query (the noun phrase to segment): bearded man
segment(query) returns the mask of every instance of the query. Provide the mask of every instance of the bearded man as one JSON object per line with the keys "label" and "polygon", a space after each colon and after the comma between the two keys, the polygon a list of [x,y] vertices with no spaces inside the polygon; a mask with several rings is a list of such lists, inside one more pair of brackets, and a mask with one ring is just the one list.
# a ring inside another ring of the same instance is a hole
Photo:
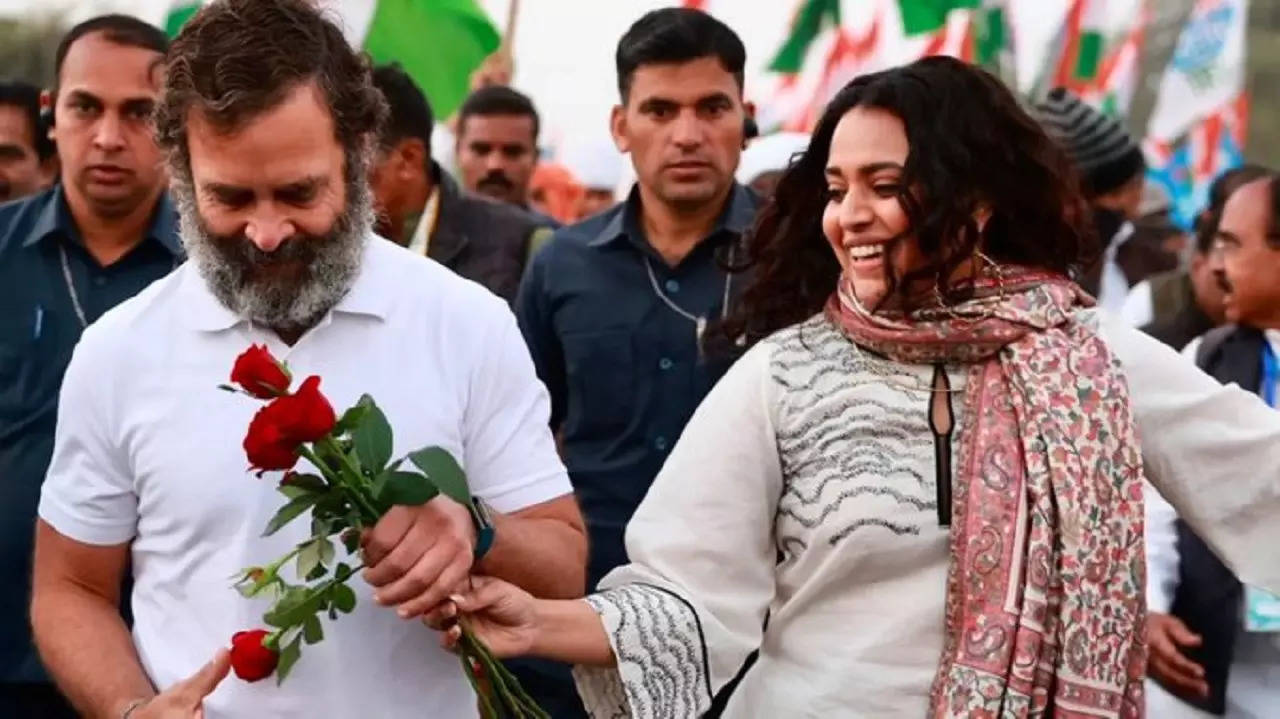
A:
{"label": "bearded man", "polygon": [[[90,326],[76,349],[64,382],[53,459],[43,488],[36,542],[32,618],[37,645],[51,673],[80,712],[92,717],[350,717],[376,707],[377,717],[475,716],[476,702],[456,662],[414,618],[439,603],[474,571],[506,577],[540,595],[570,597],[584,590],[585,543],[582,522],[548,428],[549,405],[514,320],[503,301],[429,260],[373,236],[367,175],[375,134],[386,111],[366,63],[307,0],[219,0],[201,10],[173,43],[155,121],[158,141],[166,153],[189,262]],[[239,598],[228,580],[242,567],[282,554],[306,536],[292,523],[270,538],[259,535],[280,500],[273,483],[248,476],[240,444],[254,404],[216,391],[237,354],[252,344],[265,344],[300,376],[319,374],[334,407],[349,406],[365,391],[376,397],[396,431],[397,452],[439,444],[460,458],[473,492],[494,510],[495,544],[482,558],[474,556],[476,529],[468,510],[442,497],[419,507],[395,507],[366,535],[357,609],[326,628],[327,641],[308,649],[285,685],[228,681],[227,641],[234,631],[257,626],[267,601]],[[132,637],[116,611],[120,578],[131,563],[134,581]]]}

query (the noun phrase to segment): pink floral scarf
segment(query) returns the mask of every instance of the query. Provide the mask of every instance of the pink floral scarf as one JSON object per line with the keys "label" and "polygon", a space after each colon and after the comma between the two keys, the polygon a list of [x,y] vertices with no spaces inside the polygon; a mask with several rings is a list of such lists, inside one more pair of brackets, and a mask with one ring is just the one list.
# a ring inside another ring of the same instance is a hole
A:
{"label": "pink floral scarf", "polygon": [[843,284],[827,305],[827,315],[857,345],[904,363],[970,363],[954,482],[950,566],[947,591],[945,647],[931,693],[929,718],[1142,717],[1145,661],[1145,569],[1141,463],[1126,383],[1108,348],[1095,333],[1074,319],[1074,310],[1093,302],[1076,285],[1056,275],[1006,269],[999,284],[982,281],[973,299],[949,308],[918,311],[907,317],[866,313]]}

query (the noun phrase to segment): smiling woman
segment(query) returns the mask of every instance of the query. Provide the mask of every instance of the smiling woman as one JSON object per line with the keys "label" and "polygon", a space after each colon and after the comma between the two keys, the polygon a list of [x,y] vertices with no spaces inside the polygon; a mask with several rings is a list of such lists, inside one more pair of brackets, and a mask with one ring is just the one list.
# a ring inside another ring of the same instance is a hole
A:
{"label": "smiling woman", "polygon": [[[1218,448],[1201,444],[1174,419],[1190,407],[1245,413],[1280,438],[1280,421],[1242,391],[1225,392],[1152,340],[1090,309],[1091,301],[1068,277],[1090,250],[1081,198],[1060,152],[996,79],[953,59],[936,58],[854,80],[829,105],[804,156],[790,168],[748,243],[748,290],[723,330],[749,348],[699,407],[626,530],[629,564],[614,571],[582,602],[543,602],[498,581],[482,581],[456,604],[494,651],[575,661],[580,692],[594,716],[699,717],[729,688],[724,717],[1141,717],[1144,661],[1143,454],[1155,470],[1149,478],[1185,516],[1210,494],[1178,483],[1183,473],[1204,482]],[[1280,475],[1273,450],[1260,439],[1242,449]],[[1189,519],[1200,530],[1225,539],[1224,523]],[[733,680],[752,651],[759,657],[734,690]],[[1247,562],[1245,545],[1236,545],[1233,562]],[[1159,394],[1178,386],[1178,400]]]}

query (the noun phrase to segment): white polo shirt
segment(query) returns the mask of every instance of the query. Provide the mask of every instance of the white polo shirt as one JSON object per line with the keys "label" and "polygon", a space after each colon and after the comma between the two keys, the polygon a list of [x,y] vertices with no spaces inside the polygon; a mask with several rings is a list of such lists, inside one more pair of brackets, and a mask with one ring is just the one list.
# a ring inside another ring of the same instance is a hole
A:
{"label": "white polo shirt", "polygon": [[[198,670],[238,630],[260,627],[270,601],[244,599],[231,586],[238,570],[275,559],[308,535],[309,521],[297,521],[268,539],[260,535],[283,498],[274,490],[278,473],[259,479],[249,472],[241,443],[258,401],[220,391],[236,356],[252,343],[265,343],[292,368],[296,382],[313,373],[322,377],[321,389],[339,413],[369,392],[383,408],[395,432],[395,457],[428,445],[441,445],[461,460],[474,492],[500,511],[510,512],[572,492],[548,427],[549,403],[512,315],[503,300],[437,264],[371,234],[358,277],[348,295],[312,330],[289,348],[270,331],[238,318],[216,300],[190,262],[110,312],[83,333],[62,386],[55,450],[40,502],[39,516],[68,538],[102,546],[132,541],[134,640],[146,672],[161,690]],[[325,641],[303,648],[302,657],[281,689],[271,680],[249,684],[230,676],[206,701],[207,718],[264,717],[440,717],[476,716],[476,702],[456,658],[440,649],[434,632],[373,603],[369,586],[353,580],[359,603],[354,613],[324,622]]]}

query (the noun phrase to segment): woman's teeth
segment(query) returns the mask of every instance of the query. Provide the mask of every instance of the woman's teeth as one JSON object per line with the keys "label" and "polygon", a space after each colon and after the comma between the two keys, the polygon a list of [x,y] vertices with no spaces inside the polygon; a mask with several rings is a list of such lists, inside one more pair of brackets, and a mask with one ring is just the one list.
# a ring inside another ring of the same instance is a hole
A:
{"label": "woman's teeth", "polygon": [[851,258],[855,260],[873,259],[879,257],[883,254],[884,244],[871,244],[859,245],[848,248],[848,252]]}

